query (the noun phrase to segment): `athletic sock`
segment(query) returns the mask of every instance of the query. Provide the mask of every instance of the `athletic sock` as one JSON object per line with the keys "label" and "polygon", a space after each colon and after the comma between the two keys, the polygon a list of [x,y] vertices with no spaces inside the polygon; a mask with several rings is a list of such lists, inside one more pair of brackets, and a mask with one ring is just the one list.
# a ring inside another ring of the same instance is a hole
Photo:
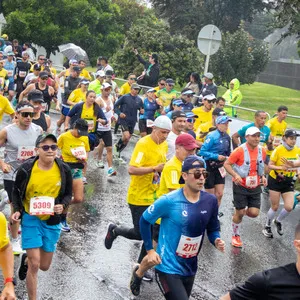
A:
{"label": "athletic sock", "polygon": [[288,216],[290,212],[289,212],[283,208],[280,213],[277,219],[278,222],[282,222],[283,219]]}
{"label": "athletic sock", "polygon": [[271,223],[274,218],[276,211],[275,211],[271,208],[270,208],[267,214],[267,217],[266,226],[270,227],[271,225]]}
{"label": "athletic sock", "polygon": [[123,143],[123,142],[122,138],[120,138],[116,145],[117,152],[120,152],[120,149]]}
{"label": "athletic sock", "polygon": [[232,230],[233,230],[232,232],[232,236],[240,235],[239,231],[240,229],[241,224],[237,224],[233,222],[232,223]]}

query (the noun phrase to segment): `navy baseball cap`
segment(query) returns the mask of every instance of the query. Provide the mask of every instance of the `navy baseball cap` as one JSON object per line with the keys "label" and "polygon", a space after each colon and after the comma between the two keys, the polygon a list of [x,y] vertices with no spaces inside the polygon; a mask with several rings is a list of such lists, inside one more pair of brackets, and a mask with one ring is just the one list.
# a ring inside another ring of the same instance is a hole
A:
{"label": "navy baseball cap", "polygon": [[[206,170],[206,164],[204,159],[196,155],[188,155],[183,162],[182,167],[182,172],[187,172],[191,169],[196,168],[205,168]],[[184,184],[185,182],[183,178],[182,179],[182,175],[179,180],[179,184]],[[196,162],[198,162],[197,164],[193,164]]]}

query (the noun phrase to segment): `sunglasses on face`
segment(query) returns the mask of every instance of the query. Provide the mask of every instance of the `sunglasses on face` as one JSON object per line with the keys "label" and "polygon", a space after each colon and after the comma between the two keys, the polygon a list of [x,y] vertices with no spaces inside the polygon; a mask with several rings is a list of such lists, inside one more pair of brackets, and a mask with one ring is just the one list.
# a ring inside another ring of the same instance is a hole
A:
{"label": "sunglasses on face", "polygon": [[41,80],[47,80],[49,78],[47,77],[41,77]]}
{"label": "sunglasses on face", "polygon": [[136,80],[136,78],[129,78],[129,80],[137,81]]}
{"label": "sunglasses on face", "polygon": [[159,85],[164,86],[165,86],[165,83],[159,83]]}
{"label": "sunglasses on face", "polygon": [[208,100],[207,99],[208,103],[212,104],[216,102],[216,100]]}
{"label": "sunglasses on face", "polygon": [[187,118],[186,122],[187,121],[189,123],[195,123],[195,119],[193,118]]}
{"label": "sunglasses on face", "polygon": [[139,91],[141,90],[138,88],[134,88],[134,90]]}
{"label": "sunglasses on face", "polygon": [[58,149],[58,146],[56,145],[44,145],[37,148],[40,148],[44,151],[46,152],[50,150],[50,148],[53,152],[54,151]]}
{"label": "sunglasses on face", "polygon": [[190,94],[188,95],[186,95],[186,97],[191,98],[193,96]]}
{"label": "sunglasses on face", "polygon": [[192,174],[194,175],[194,179],[198,179],[202,176],[203,176],[205,180],[208,176],[209,174],[209,172],[205,171],[196,170],[196,171],[192,173],[188,173],[188,174]]}
{"label": "sunglasses on face", "polygon": [[172,84],[167,84],[167,86],[174,87],[174,85]]}
{"label": "sunglasses on face", "polygon": [[27,118],[29,116],[31,118],[33,118],[35,116],[35,112],[22,112],[20,113],[23,118]]}
{"label": "sunglasses on face", "polygon": [[46,60],[46,58],[41,58],[38,60]]}

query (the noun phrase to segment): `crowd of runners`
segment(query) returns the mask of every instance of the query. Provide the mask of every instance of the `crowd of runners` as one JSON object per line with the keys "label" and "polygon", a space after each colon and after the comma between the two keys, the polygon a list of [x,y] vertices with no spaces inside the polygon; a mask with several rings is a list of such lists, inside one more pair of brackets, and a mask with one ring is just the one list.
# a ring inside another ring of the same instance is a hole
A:
{"label": "crowd of runners", "polygon": [[[141,75],[128,72],[127,81],[119,87],[107,57],[98,57],[97,70],[94,74],[87,71],[84,60],[70,59],[66,68],[59,73],[44,55],[38,55],[36,61],[29,43],[19,46],[17,39],[10,43],[6,34],[1,38],[0,65],[0,120],[5,114],[10,116],[10,123],[0,131],[0,144],[4,149],[4,156],[0,161],[5,186],[0,192],[0,210],[10,207],[11,214],[7,222],[5,216],[0,212],[0,265],[5,279],[1,299],[15,299],[14,255],[20,255],[17,278],[25,280],[29,300],[37,300],[38,270],[49,270],[61,231],[70,232],[67,215],[69,206],[84,201],[84,187],[91,164],[106,171],[108,179],[118,176],[116,168],[127,164],[122,155],[133,134],[140,134],[128,164],[130,182],[127,192],[127,200],[132,217],[132,227],[120,226],[110,223],[104,241],[106,249],[111,249],[115,240],[119,237],[143,242],[130,282],[130,289],[134,296],[139,295],[142,281],[152,281],[154,276],[165,299],[185,300],[190,297],[198,264],[197,259],[206,233],[211,244],[219,251],[224,252],[226,243],[221,239],[219,219],[223,217],[222,202],[226,176],[232,177],[233,206],[231,246],[239,248],[243,247],[241,235],[247,240],[247,231],[241,229],[244,216],[255,218],[260,214],[261,192],[269,194],[270,206],[262,233],[266,238],[273,238],[274,229],[280,237],[289,229],[284,227],[284,221],[300,201],[300,194],[295,191],[295,184],[300,174],[300,150],[296,145],[298,132],[288,128],[286,121],[288,107],[280,106],[269,121],[265,111],[256,111],[253,122],[241,128],[229,129],[229,124],[237,115],[237,110],[229,105],[240,105],[243,96],[239,90],[239,80],[234,78],[224,96],[219,97],[212,72],[201,76],[193,71],[186,86],[180,91],[175,90],[175,79],[159,77],[159,56],[152,52],[148,61],[143,59],[135,48],[133,53],[145,68]],[[298,224],[294,244],[299,257],[297,263],[257,274],[243,285],[238,286],[222,299],[300,299],[300,228]],[[53,123],[51,109],[60,113],[58,121]],[[285,201],[283,207],[279,209],[280,197]],[[113,135],[118,140],[113,144]],[[155,266],[155,275],[151,270]],[[277,297],[269,298],[275,293]]]}

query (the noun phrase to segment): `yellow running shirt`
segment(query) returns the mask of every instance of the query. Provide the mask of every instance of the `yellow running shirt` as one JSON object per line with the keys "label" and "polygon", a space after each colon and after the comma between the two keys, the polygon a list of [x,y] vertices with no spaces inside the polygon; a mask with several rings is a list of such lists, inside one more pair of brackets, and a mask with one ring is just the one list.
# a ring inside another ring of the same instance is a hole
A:
{"label": "yellow running shirt", "polygon": [[6,80],[8,79],[8,71],[5,69],[3,67],[1,71],[0,69],[0,87],[2,87],[3,89]]}
{"label": "yellow running shirt", "polygon": [[[277,117],[275,117],[271,119],[265,124],[270,128],[271,134],[274,138],[273,141],[273,145],[274,149],[282,143],[282,137],[284,133],[287,128],[287,124],[284,120],[281,122],[279,122]],[[267,155],[271,155],[272,154],[272,150],[267,150]]]}
{"label": "yellow running shirt", "polygon": [[180,93],[174,89],[173,89],[169,92],[167,92],[166,88],[164,88],[156,92],[156,94],[159,99],[160,103],[162,103],[162,106],[167,107],[170,105],[172,99],[175,99],[180,96]]}
{"label": "yellow running shirt", "polygon": [[80,77],[82,77],[90,81],[92,80],[90,79],[92,79],[90,74],[89,73],[86,69],[83,69],[80,74]]}
{"label": "yellow running shirt", "polygon": [[69,100],[75,103],[76,105],[76,103],[85,102],[86,100],[86,92],[81,92],[83,91],[79,88],[77,89],[75,89],[70,95],[68,99]]}
{"label": "yellow running shirt", "polygon": [[[59,194],[61,186],[61,178],[60,171],[58,166],[55,162],[50,170],[41,170],[38,166],[38,161],[36,161],[33,166],[30,178],[26,189],[25,196],[23,203],[25,211],[29,214],[30,212],[30,199],[34,197],[38,197],[45,196],[56,198]],[[49,214],[36,216],[42,220],[46,220],[50,218]]]}
{"label": "yellow running shirt", "polygon": [[85,102],[83,105],[81,116],[82,119],[85,119],[88,123],[88,128],[89,132],[90,132],[94,131],[96,124],[96,117],[94,115],[94,107],[93,105],[89,108],[88,109]]}
{"label": "yellow running shirt", "polygon": [[0,250],[4,248],[9,242],[8,228],[7,225],[6,219],[3,213],[1,211],[0,214]]}
{"label": "yellow running shirt", "polygon": [[[279,145],[273,152],[269,160],[274,162],[276,166],[280,166],[284,163],[281,162],[281,158],[283,157],[287,159],[287,160],[294,161],[299,159],[300,153],[300,149],[296,146],[290,151],[287,150],[283,145]],[[291,169],[287,171],[280,170],[276,170],[276,172],[288,177],[292,177],[296,174],[297,170],[297,168]],[[276,179],[276,175],[274,170],[271,170],[269,175],[273,178]]]}
{"label": "yellow running shirt", "polygon": [[120,89],[119,95],[124,95],[130,93],[131,89],[131,87],[128,82],[127,82],[123,84]]}
{"label": "yellow running shirt", "polygon": [[5,97],[1,95],[0,96],[0,121],[2,120],[4,112],[5,113],[9,115],[13,114],[14,112],[14,110],[11,105],[8,99]]}
{"label": "yellow running shirt", "polygon": [[[58,146],[61,150],[62,156],[64,162],[75,163],[79,162],[75,155],[76,151],[81,149],[86,152],[89,152],[90,150],[88,138],[87,136],[82,136],[78,138],[74,137],[71,132],[72,131],[68,131],[68,132],[61,134],[58,139]],[[87,160],[87,156],[86,154],[86,158]]]}
{"label": "yellow running shirt", "polygon": [[184,184],[179,184],[179,180],[181,175],[182,163],[176,156],[173,156],[165,165],[162,172],[160,181],[160,185],[158,190],[157,195],[158,198],[165,194],[169,193],[169,189],[175,190],[180,188],[184,186]]}
{"label": "yellow running shirt", "polygon": [[195,121],[194,128],[196,128],[196,132],[199,126],[200,125],[207,122],[212,122],[212,110],[211,110],[208,112],[204,111],[203,106],[192,109],[194,110],[191,111],[199,117],[194,119],[196,120]]}
{"label": "yellow running shirt", "polygon": [[[150,135],[147,135],[139,140],[136,145],[133,152],[129,165],[136,167],[153,167],[166,162],[166,157],[168,146],[166,141],[158,145],[152,139]],[[151,205],[157,197],[156,195],[156,191],[159,185],[154,183],[153,182],[154,173],[150,173],[143,175],[131,175],[130,183],[127,195],[127,200],[129,204],[143,206]]]}

